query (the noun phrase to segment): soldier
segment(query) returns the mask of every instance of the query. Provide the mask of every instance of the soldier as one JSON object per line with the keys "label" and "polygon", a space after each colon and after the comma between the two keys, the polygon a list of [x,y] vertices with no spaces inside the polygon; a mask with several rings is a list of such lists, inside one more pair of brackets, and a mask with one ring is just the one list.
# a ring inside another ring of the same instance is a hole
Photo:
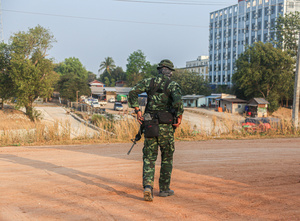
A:
{"label": "soldier", "polygon": [[[174,191],[170,189],[170,185],[173,162],[173,154],[175,150],[174,143],[174,133],[176,128],[181,124],[183,111],[183,104],[181,98],[181,87],[175,82],[170,80],[173,71],[175,71],[173,63],[169,60],[165,59],[160,62],[157,68],[159,73],[157,77],[145,79],[141,81],[130,90],[128,100],[130,107],[134,108],[137,115],[137,119],[140,124],[143,123],[145,142],[144,140],[143,155],[143,178],[144,200],[149,201],[153,201],[153,191],[155,168],[155,164],[158,153],[158,146],[160,146],[161,154],[161,166],[159,182],[159,196],[164,197],[174,195]],[[138,95],[144,92],[147,92],[147,103],[144,116],[139,108],[138,99]]]}

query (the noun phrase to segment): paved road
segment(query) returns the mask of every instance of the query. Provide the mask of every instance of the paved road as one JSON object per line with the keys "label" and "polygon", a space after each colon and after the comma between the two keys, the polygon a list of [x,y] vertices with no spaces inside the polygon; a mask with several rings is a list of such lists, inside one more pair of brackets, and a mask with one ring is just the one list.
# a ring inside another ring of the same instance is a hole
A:
{"label": "paved road", "polygon": [[141,184],[142,178],[142,143],[137,143],[130,156],[126,155],[131,144],[112,144],[90,145],[27,147],[0,147],[0,221],[29,220],[73,220],[116,220],[121,221],[150,220],[202,221],[219,220],[257,220],[261,221],[282,220],[300,220],[300,150],[299,146],[300,138],[295,139],[225,140],[216,140],[196,142],[177,142],[174,161],[174,165],[171,188],[176,192],[174,196],[163,198],[158,197],[159,160],[158,159],[155,181],[154,201],[151,203],[143,201]]}
{"label": "paved road", "polygon": [[97,131],[87,126],[81,122],[77,120],[69,114],[68,115],[66,111],[64,108],[57,106],[38,106],[40,107],[35,107],[37,110],[41,112],[43,120],[46,124],[49,123],[53,124],[52,123],[56,121],[60,122],[62,127],[68,127],[67,123],[68,124],[70,124],[71,134],[71,138],[86,136],[90,137],[98,133],[97,132]]}

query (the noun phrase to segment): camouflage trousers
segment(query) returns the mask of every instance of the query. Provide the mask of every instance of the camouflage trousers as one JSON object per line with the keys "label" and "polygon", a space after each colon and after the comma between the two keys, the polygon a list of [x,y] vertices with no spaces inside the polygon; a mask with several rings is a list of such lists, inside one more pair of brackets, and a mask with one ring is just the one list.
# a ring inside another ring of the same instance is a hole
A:
{"label": "camouflage trousers", "polygon": [[158,153],[158,146],[160,146],[161,156],[161,166],[159,182],[159,186],[160,190],[164,191],[169,189],[171,179],[171,175],[173,166],[173,154],[175,150],[174,141],[174,130],[171,124],[159,124],[159,136],[154,138],[145,138],[144,146],[143,151],[143,186],[149,185],[153,187],[154,183],[155,167],[155,163],[157,159]]}

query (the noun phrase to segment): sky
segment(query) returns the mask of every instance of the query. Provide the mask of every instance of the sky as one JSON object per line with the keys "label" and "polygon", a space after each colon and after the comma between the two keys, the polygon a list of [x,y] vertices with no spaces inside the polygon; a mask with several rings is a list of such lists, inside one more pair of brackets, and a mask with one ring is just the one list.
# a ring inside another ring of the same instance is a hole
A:
{"label": "sky", "polygon": [[49,58],[53,58],[56,63],[62,62],[65,58],[74,57],[79,59],[86,69],[98,75],[99,64],[107,57],[112,57],[116,65],[122,67],[126,71],[127,58],[135,51],[141,50],[151,64],[157,64],[163,59],[170,59],[177,68],[186,67],[186,61],[196,60],[199,55],[208,55],[209,13],[238,3],[238,0],[113,0],[1,0],[3,34],[5,43],[9,42],[10,36],[20,31],[26,31],[39,25],[49,30],[54,36],[57,42],[53,46],[49,53]]}

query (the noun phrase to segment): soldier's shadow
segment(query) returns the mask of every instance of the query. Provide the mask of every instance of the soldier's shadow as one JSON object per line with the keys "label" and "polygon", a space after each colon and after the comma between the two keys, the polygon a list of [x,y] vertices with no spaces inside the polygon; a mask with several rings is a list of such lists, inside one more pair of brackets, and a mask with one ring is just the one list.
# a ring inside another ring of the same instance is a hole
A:
{"label": "soldier's shadow", "polygon": [[[11,163],[23,165],[35,168],[40,170],[52,172],[60,175],[69,177],[70,178],[81,182],[89,185],[93,185],[100,188],[118,195],[122,195],[122,196],[137,200],[143,200],[143,198],[135,196],[136,195],[129,194],[123,191],[119,191],[116,189],[104,183],[118,184],[118,182],[111,179],[88,173],[84,172],[71,168],[56,165],[52,163],[20,157],[15,155],[9,154],[0,154],[0,160],[5,161],[11,162]],[[126,183],[127,187],[134,184]],[[92,180],[94,177],[98,182]],[[137,187],[131,187],[135,189]]]}

